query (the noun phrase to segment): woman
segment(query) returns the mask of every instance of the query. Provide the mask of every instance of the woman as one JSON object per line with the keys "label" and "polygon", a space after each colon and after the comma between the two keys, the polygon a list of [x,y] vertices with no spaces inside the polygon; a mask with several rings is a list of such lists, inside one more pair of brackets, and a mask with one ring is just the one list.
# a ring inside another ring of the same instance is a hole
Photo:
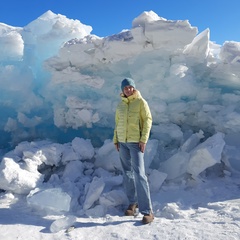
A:
{"label": "woman", "polygon": [[149,186],[145,172],[144,159],[144,153],[149,136],[152,124],[152,116],[148,105],[145,99],[143,99],[139,91],[135,89],[135,84],[134,80],[130,78],[127,78],[122,81],[121,86],[122,91],[121,96],[121,101],[117,106],[115,118],[115,127],[113,140],[116,148],[119,152],[120,160],[122,165],[123,171],[124,185],[130,204],[128,208],[125,212],[125,215],[130,216],[134,216],[137,207],[139,211],[143,216],[142,222],[145,224],[152,222],[154,218],[152,208]]}

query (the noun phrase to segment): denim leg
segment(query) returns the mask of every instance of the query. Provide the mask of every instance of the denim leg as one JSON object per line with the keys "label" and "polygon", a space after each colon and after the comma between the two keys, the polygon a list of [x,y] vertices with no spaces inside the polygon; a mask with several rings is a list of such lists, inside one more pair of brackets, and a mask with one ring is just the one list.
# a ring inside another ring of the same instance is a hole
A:
{"label": "denim leg", "polygon": [[[152,210],[151,200],[149,186],[145,172],[144,157],[144,153],[141,152],[138,143],[121,143],[120,146],[120,155],[123,160],[125,163],[124,168],[129,170],[126,171],[132,172],[133,170],[134,180],[136,190],[138,206],[139,206],[139,211],[143,214],[149,214]],[[127,154],[121,154],[121,146],[122,148],[122,152],[127,152]],[[132,184],[131,188],[134,187]],[[131,162],[131,164],[128,163]],[[129,188],[130,190],[130,185]]]}
{"label": "denim leg", "polygon": [[123,184],[130,204],[137,203],[136,196],[135,188],[134,175],[132,168],[132,161],[130,153],[130,151],[126,145],[121,143],[120,144],[119,153],[122,166],[123,170]]}

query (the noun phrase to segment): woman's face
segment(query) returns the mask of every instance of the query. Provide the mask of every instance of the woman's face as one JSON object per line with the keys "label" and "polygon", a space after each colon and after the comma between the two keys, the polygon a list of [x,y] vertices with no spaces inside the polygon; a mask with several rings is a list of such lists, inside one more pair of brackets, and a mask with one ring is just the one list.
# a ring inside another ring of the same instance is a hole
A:
{"label": "woman's face", "polygon": [[125,86],[123,90],[124,95],[127,97],[131,96],[134,92],[134,87],[133,87],[129,85],[130,86]]}

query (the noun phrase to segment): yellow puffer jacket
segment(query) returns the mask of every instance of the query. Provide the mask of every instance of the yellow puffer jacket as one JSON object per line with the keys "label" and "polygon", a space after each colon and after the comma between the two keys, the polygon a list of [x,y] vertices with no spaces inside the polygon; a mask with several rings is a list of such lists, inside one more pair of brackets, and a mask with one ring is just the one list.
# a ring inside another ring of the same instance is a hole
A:
{"label": "yellow puffer jacket", "polygon": [[113,140],[114,144],[120,142],[140,142],[147,143],[149,136],[152,124],[152,118],[150,110],[148,105],[146,101],[142,97],[139,91],[135,90],[134,94],[128,97],[124,97],[123,93],[121,95],[122,101],[118,105],[116,110],[115,119],[115,127]]}

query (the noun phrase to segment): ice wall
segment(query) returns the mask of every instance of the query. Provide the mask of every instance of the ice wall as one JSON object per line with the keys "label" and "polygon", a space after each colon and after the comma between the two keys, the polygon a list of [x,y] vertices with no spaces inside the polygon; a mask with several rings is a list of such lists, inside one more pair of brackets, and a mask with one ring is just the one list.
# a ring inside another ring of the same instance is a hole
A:
{"label": "ice wall", "polygon": [[1,23],[0,39],[1,49],[12,49],[2,53],[0,71],[0,88],[1,98],[0,143],[2,147],[12,146],[24,140],[31,140],[39,138],[49,138],[59,142],[69,142],[76,136],[91,139],[94,146],[99,146],[107,139],[111,139],[114,125],[114,111],[119,98],[121,80],[126,77],[132,77],[136,82],[137,87],[148,101],[153,115],[153,125],[151,138],[159,140],[162,148],[170,144],[175,147],[179,147],[189,134],[202,130],[206,137],[210,136],[219,131],[225,134],[231,134],[239,132],[240,124],[239,103],[240,47],[238,42],[225,42],[223,46],[217,45],[210,41],[210,30],[206,29],[201,33],[186,20],[173,21],[164,19],[152,12],[144,12],[133,20],[132,28],[113,35],[102,38],[90,34],[92,28],[83,24],[77,20],[71,20],[61,15],[48,11],[30,24],[23,28],[15,28]]}

